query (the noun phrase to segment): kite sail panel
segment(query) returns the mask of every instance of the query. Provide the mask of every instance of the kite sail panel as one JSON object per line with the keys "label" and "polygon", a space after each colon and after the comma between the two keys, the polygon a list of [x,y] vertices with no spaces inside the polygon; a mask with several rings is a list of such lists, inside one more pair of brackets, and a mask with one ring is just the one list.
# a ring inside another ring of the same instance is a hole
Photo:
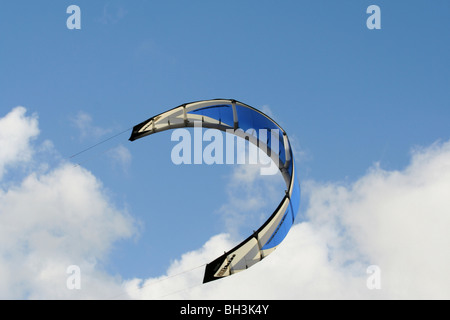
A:
{"label": "kite sail panel", "polygon": [[[216,99],[200,101],[184,104],[153,117],[137,125],[133,129],[130,140],[133,141],[155,133],[178,128],[193,127],[200,122],[202,127],[221,130],[245,138],[245,133],[253,129],[257,138],[248,140],[255,144],[277,164],[286,184],[286,190],[285,195],[278,206],[269,218],[261,227],[245,240],[232,249],[206,265],[203,283],[219,279],[247,269],[274,251],[286,236],[294,222],[300,203],[300,189],[295,172],[294,160],[291,147],[286,133],[275,121],[257,109],[238,101],[230,99]],[[262,129],[270,130],[271,134],[258,137],[258,132]]]}

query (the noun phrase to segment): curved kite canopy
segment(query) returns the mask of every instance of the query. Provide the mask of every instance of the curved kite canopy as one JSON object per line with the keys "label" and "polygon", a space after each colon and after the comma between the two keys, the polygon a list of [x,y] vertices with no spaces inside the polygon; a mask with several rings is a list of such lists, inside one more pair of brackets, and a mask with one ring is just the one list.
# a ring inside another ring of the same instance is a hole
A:
{"label": "curved kite canopy", "polygon": [[[276,209],[266,222],[248,238],[232,249],[206,265],[203,283],[219,279],[247,269],[261,260],[275,250],[285,237],[293,224],[300,204],[300,188],[295,173],[294,159],[288,137],[283,129],[272,119],[258,110],[236,100],[222,99],[201,101],[184,104],[153,117],[137,125],[133,129],[130,139],[132,141],[154,133],[177,128],[194,127],[196,123],[201,122],[202,127],[213,128],[243,137],[249,137],[244,134],[252,128],[257,136],[260,129],[269,129],[272,134],[249,141],[255,144],[269,156],[276,163],[285,180],[287,189],[284,196]],[[278,143],[272,143],[271,139],[278,139]]]}

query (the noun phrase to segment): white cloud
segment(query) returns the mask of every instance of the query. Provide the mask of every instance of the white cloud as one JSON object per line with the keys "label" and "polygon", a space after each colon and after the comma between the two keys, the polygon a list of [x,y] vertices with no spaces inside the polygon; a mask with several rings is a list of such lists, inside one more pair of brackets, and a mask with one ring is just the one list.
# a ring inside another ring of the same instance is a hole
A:
{"label": "white cloud", "polygon": [[[107,292],[121,292],[120,281],[103,271],[101,265],[106,262],[112,246],[116,241],[130,237],[135,233],[134,221],[126,212],[115,207],[101,183],[88,171],[80,167],[76,167],[69,163],[63,163],[55,168],[31,173],[22,180],[2,181],[0,193],[0,298],[29,298],[34,299],[57,298],[79,298],[102,297]],[[15,161],[31,162],[30,155],[40,148],[40,152],[48,151],[48,142],[43,143],[44,148],[30,144],[30,139],[39,133],[36,116],[26,117],[24,108],[17,108],[0,120],[2,137],[7,137],[16,143],[10,145],[1,139],[2,152],[9,155],[2,164],[9,164]],[[65,271],[69,265],[79,265],[82,272],[82,290],[68,290],[66,283],[68,275]]]}
{"label": "white cloud", "polygon": [[73,126],[79,130],[80,134],[80,139],[82,140],[87,138],[94,139],[98,139],[111,132],[111,129],[105,129],[100,127],[93,124],[93,119],[91,115],[83,111],[79,111],[76,116],[70,119]]}
{"label": "white cloud", "polygon": [[127,172],[127,170],[131,163],[132,157],[131,153],[130,153],[129,149],[122,145],[118,145],[108,151],[108,154],[112,160],[114,165],[119,166],[125,172]]}
{"label": "white cloud", "polygon": [[106,25],[111,24],[115,24],[119,22],[120,20],[124,19],[127,14],[126,10],[123,6],[119,4],[115,4],[107,3],[107,4],[103,6],[102,14],[99,20],[101,23]]}
{"label": "white cloud", "polygon": [[33,154],[33,151],[30,145],[31,141],[36,138],[39,133],[37,116],[33,115],[29,117],[25,117],[26,109],[22,107],[16,107],[4,117],[0,119],[0,180],[1,180],[8,167],[13,167],[30,160]]}
{"label": "white cloud", "polygon": [[[106,260],[114,242],[132,236],[134,231],[133,220],[125,213],[114,207],[97,179],[84,169],[67,164],[43,175],[33,174],[29,176],[20,184],[0,194],[0,250],[2,273],[11,285],[2,287],[5,291],[0,290],[0,297],[11,298],[9,288],[16,288],[18,297],[43,298],[69,298],[79,295],[87,298],[96,291],[94,282],[99,282],[99,278],[107,278],[112,285],[113,279],[97,270],[97,265]],[[83,273],[83,281],[85,288],[80,293],[67,290],[65,283],[67,278],[66,267],[74,264],[80,266]],[[103,288],[109,282],[103,281]]]}
{"label": "white cloud", "polygon": [[283,195],[286,188],[283,178],[279,175],[261,175],[260,172],[262,165],[237,165],[234,169],[232,175],[228,180],[225,191],[227,196],[226,202],[217,210],[225,224],[227,232],[231,234],[233,238],[237,237],[242,231],[242,229],[253,227],[254,231],[273,213],[267,211],[267,207],[275,209]]}
{"label": "white cloud", "polygon": [[[193,288],[182,291],[174,285],[180,280],[176,277],[161,281],[155,288],[160,288],[164,282],[164,293],[156,290],[151,297],[151,281],[141,293],[143,297],[150,297],[190,299],[406,299],[450,299],[450,276],[448,272],[450,265],[450,234],[447,229],[450,224],[450,141],[414,150],[410,166],[401,171],[385,171],[375,164],[364,177],[349,185],[342,185],[338,183],[320,184],[311,181],[304,184],[309,200],[309,206],[306,213],[307,220],[294,226],[281,246],[261,263],[257,264],[247,271],[201,286],[194,286],[196,279],[183,278],[181,282],[184,288]],[[381,290],[368,290],[366,283],[369,276],[366,271],[370,265],[379,265],[381,272]],[[189,270],[192,266],[189,258],[194,257],[199,261],[205,261],[206,252],[203,248],[182,257],[174,266],[179,270]],[[168,291],[174,293],[166,297]]]}
{"label": "white cloud", "polygon": [[198,288],[202,288],[204,265],[217,257],[217,253],[225,251],[236,244],[230,240],[229,234],[220,234],[213,237],[205,243],[203,247],[197,250],[183,254],[179,260],[174,261],[167,271],[166,275],[161,276],[157,278],[152,278],[144,280],[140,279],[133,279],[125,282],[124,285],[125,290],[124,295],[126,294],[133,299],[161,299],[165,298],[169,299],[178,298],[192,298],[191,294],[185,289]]}

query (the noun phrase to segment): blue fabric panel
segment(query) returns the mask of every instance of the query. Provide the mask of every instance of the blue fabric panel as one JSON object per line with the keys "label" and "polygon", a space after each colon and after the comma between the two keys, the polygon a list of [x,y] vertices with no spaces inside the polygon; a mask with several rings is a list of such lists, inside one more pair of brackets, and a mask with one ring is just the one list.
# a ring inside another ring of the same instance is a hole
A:
{"label": "blue fabric panel", "polygon": [[215,106],[211,106],[190,111],[188,114],[192,114],[203,115],[214,119],[219,120],[223,123],[228,125],[233,128],[234,124],[233,115],[233,110],[231,105],[217,105]]}
{"label": "blue fabric panel", "polygon": [[[259,129],[278,130],[279,141],[278,146],[278,150],[272,150],[278,154],[282,163],[285,163],[285,154],[284,141],[282,132],[278,126],[273,122],[269,119],[260,113],[244,106],[236,105],[237,115],[238,116],[239,128],[246,132],[249,129],[255,129],[259,135]],[[267,136],[267,145],[271,146],[271,138],[270,131],[268,131]]]}
{"label": "blue fabric panel", "polygon": [[285,151],[283,135],[281,131],[279,133],[279,148],[278,152],[279,156],[280,159],[283,164],[286,162],[286,158]]}
{"label": "blue fabric panel", "polygon": [[293,223],[292,218],[292,209],[290,205],[288,205],[287,209],[281,221],[273,234],[269,239],[267,243],[263,246],[262,250],[270,249],[280,244],[286,236],[290,229]]}
{"label": "blue fabric panel", "polygon": [[294,169],[294,162],[292,148],[289,148],[289,151],[291,156],[291,160],[289,164],[289,167],[287,169],[289,173],[290,176],[292,176],[292,172]]}
{"label": "blue fabric panel", "polygon": [[294,182],[291,196],[290,201],[290,205],[292,209],[293,218],[294,220],[296,216],[299,209],[301,196],[300,187],[299,182],[298,184],[297,178]]}
{"label": "blue fabric panel", "polygon": [[263,129],[261,128],[270,129],[278,129],[278,126],[266,117],[254,110],[240,105],[236,105],[236,107],[239,123],[239,127],[245,131],[250,128],[257,129]]}
{"label": "blue fabric panel", "polygon": [[280,244],[286,236],[293,224],[299,208],[300,202],[300,186],[297,180],[295,180],[293,186],[290,202],[286,211],[279,225],[272,236],[269,239],[267,243],[263,246],[263,250],[272,248]]}

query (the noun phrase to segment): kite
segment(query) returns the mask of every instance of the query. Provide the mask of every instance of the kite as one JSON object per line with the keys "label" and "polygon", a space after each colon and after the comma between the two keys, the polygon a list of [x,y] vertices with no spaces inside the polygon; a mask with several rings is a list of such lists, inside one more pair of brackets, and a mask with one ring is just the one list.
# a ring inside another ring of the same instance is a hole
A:
{"label": "kite", "polygon": [[[296,175],[293,154],[289,140],[286,133],[277,123],[264,113],[244,103],[231,99],[214,99],[194,102],[183,104],[153,117],[135,126],[129,140],[133,141],[155,133],[178,128],[196,127],[201,123],[201,127],[215,129],[236,135],[248,140],[265,153],[276,164],[283,177],[286,184],[285,194],[278,206],[265,223],[250,236],[232,249],[206,265],[204,274],[203,283],[223,278],[247,269],[262,260],[275,250],[287,235],[294,222],[300,203],[300,188]],[[258,138],[256,139],[249,138],[248,131]],[[270,134],[261,134],[264,130],[269,130]]]}

